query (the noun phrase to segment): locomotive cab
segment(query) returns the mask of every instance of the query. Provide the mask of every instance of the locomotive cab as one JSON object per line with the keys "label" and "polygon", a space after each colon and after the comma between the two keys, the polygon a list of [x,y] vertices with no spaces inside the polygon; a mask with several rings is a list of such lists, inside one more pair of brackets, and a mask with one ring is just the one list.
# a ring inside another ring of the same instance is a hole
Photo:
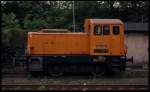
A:
{"label": "locomotive cab", "polygon": [[122,22],[118,19],[87,19],[85,22],[85,27],[88,27],[86,28],[85,28],[85,32],[89,33],[90,35],[90,54],[92,55],[109,56],[123,56],[125,55],[125,51],[124,36],[124,26]]}

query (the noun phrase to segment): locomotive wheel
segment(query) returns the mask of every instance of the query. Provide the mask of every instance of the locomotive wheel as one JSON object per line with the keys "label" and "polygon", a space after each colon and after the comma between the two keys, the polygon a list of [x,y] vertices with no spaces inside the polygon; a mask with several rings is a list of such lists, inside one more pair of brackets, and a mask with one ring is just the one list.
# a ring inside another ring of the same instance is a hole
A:
{"label": "locomotive wheel", "polygon": [[95,65],[93,71],[92,70],[92,75],[97,76],[95,77],[103,76],[105,74],[105,70],[104,66],[101,66]]}
{"label": "locomotive wheel", "polygon": [[49,68],[49,75],[56,77],[58,77],[62,75],[64,71],[63,67],[64,66],[60,65],[55,64],[57,65],[54,64],[50,66],[52,67]]}

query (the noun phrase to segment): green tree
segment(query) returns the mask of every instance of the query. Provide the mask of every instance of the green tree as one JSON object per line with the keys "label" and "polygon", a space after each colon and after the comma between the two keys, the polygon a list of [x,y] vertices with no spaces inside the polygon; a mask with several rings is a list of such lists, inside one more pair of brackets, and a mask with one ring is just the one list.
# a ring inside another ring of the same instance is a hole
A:
{"label": "green tree", "polygon": [[2,41],[3,45],[9,46],[11,41],[12,41],[11,38],[11,37],[16,36],[12,34],[21,27],[20,26],[18,23],[18,19],[17,21],[16,16],[14,13],[7,14],[3,13],[2,16]]}
{"label": "green tree", "polygon": [[36,18],[32,20],[28,19],[30,18],[25,18],[24,23],[24,28],[27,29],[37,29],[42,27],[46,28],[48,25],[46,21],[41,19],[36,19]]}

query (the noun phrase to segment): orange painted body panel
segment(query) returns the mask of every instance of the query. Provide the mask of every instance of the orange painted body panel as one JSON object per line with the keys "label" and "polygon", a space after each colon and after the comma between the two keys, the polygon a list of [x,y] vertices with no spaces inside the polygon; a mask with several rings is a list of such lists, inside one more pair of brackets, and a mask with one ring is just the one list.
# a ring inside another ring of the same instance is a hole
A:
{"label": "orange painted body panel", "polygon": [[88,41],[89,37],[88,34],[84,33],[37,33],[39,32],[35,33],[33,32],[28,34],[33,36],[31,37],[30,35],[28,39],[29,41],[30,47],[34,47],[33,48],[30,52],[30,54],[37,55],[35,54],[40,55],[40,54],[43,55],[61,55],[65,54],[63,55],[70,54],[68,55],[75,54],[89,54],[89,39]]}
{"label": "orange painted body panel", "polygon": [[[84,28],[85,26],[84,32],[76,32],[58,33],[52,32],[54,33],[38,32],[29,32],[28,35],[28,44],[27,48],[28,52],[28,55],[83,55],[102,56],[124,56],[126,51],[124,42],[125,38],[124,31],[124,27],[123,23],[119,20],[111,19],[113,20],[105,19],[101,19],[103,20],[97,19],[87,19],[86,21],[85,19],[85,23]],[[94,27],[95,25],[99,25],[101,26],[105,25],[109,25],[110,30],[110,34],[108,35],[96,35],[93,33]],[[120,30],[120,34],[118,35],[114,35],[112,32],[113,29],[111,28],[114,26],[119,26]],[[102,52],[95,52],[95,50],[106,50],[108,51],[104,53]]]}

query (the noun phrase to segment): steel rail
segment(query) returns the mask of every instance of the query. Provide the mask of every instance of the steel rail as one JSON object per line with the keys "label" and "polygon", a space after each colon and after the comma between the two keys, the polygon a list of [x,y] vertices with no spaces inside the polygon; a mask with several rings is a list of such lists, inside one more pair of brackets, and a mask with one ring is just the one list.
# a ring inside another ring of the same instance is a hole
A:
{"label": "steel rail", "polygon": [[86,85],[88,84],[78,85],[58,85],[60,84],[56,85],[52,85],[40,84],[42,85],[36,84],[2,84],[2,90],[80,90],[84,91],[89,90],[148,90],[149,86],[146,84],[133,84],[135,85],[127,84],[119,84],[115,85],[117,84],[113,85],[112,84],[110,85],[111,84],[103,85],[88,85],[90,84]]}

